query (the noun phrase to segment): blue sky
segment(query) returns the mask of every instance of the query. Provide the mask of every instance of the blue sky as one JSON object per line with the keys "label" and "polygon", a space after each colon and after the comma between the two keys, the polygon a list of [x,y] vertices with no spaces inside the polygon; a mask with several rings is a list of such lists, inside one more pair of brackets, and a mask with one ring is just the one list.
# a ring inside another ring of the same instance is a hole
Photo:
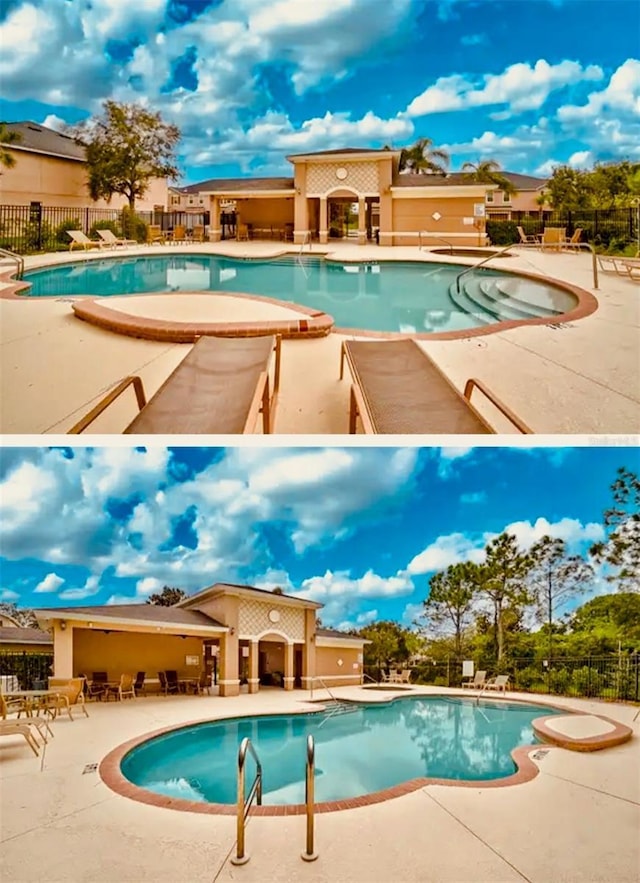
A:
{"label": "blue sky", "polygon": [[545,175],[559,162],[585,167],[597,160],[640,159],[640,5],[634,0],[135,0],[1,0],[0,5],[0,117],[9,120],[31,119],[58,128],[96,113],[105,99],[144,101],[182,129],[182,183],[192,183],[212,177],[290,174],[285,154],[345,146],[403,146],[424,135],[451,152],[453,171],[467,161],[494,158],[510,171]]}
{"label": "blue sky", "polygon": [[[485,542],[506,529],[515,534],[523,550],[546,533],[565,539],[572,553],[582,553],[603,536],[602,511],[611,504],[609,488],[620,465],[638,471],[638,450],[624,447],[535,448],[249,447],[225,448],[0,448],[0,599],[35,608],[142,601],[166,584],[194,592],[219,580],[269,588],[277,587],[324,603],[323,621],[333,626],[358,626],[376,619],[392,618],[410,625],[427,594],[430,575],[459,560],[481,560]],[[602,574],[590,593],[609,591]]]}

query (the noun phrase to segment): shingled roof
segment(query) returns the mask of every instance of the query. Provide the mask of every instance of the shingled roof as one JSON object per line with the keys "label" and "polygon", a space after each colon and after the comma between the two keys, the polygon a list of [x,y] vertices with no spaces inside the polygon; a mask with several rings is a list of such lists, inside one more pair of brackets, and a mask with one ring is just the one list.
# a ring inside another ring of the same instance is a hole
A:
{"label": "shingled roof", "polygon": [[226,628],[223,624],[200,611],[150,604],[124,604],[114,605],[78,607],[45,608],[35,612],[41,615],[46,614],[56,618],[62,618],[66,615],[80,614],[90,617],[112,618],[115,620],[124,618],[152,622],[174,623],[177,625],[215,627]]}
{"label": "shingled roof", "polygon": [[21,121],[23,122],[6,123],[6,130],[20,134],[20,141],[9,146],[13,149],[29,151],[85,162],[85,151],[83,147],[77,144],[73,138],[31,121]]}
{"label": "shingled roof", "polygon": [[259,177],[251,178],[209,179],[205,181],[179,188],[181,193],[217,192],[235,192],[263,190],[285,190],[294,189],[294,179],[290,177]]}
{"label": "shingled roof", "polygon": [[0,645],[5,644],[48,644],[53,645],[53,639],[50,633],[36,628],[16,627],[0,627]]}

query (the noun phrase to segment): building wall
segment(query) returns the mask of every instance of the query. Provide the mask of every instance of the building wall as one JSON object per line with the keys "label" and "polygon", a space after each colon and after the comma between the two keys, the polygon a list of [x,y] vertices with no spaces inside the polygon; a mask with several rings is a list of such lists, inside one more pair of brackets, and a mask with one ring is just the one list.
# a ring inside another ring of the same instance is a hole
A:
{"label": "building wall", "polygon": [[[27,205],[33,201],[41,202],[43,206],[110,208],[118,209],[129,203],[124,196],[115,195],[109,204],[104,200],[92,201],[88,193],[86,165],[82,162],[21,151],[10,151],[17,161],[12,169],[4,169],[0,179],[0,203],[8,205]],[[166,206],[168,190],[166,180],[153,180],[145,197],[137,200],[137,209],[150,211],[156,205]]]}
{"label": "building wall", "polygon": [[[173,669],[190,677],[197,677],[204,666],[204,656],[202,639],[197,637],[185,637],[127,632],[111,632],[107,634],[96,629],[73,628],[73,675],[85,674],[90,678],[93,671],[107,671],[110,680],[117,680],[122,673],[134,674],[138,671],[145,671],[148,679],[157,679],[159,670]],[[187,655],[199,657],[199,665],[188,667],[185,659]]]}
{"label": "building wall", "polygon": [[[349,648],[349,647],[341,648],[316,646],[316,676],[322,679],[329,687],[345,685],[351,683],[359,683],[363,666],[358,662],[358,655],[362,653],[362,647]],[[343,665],[338,665],[338,660],[342,660]]]}
{"label": "building wall", "polygon": [[[430,236],[426,235],[423,239],[424,244],[439,245],[438,238],[453,237],[457,245],[478,245],[478,231],[476,227],[464,224],[463,219],[473,217],[475,203],[482,201],[477,197],[440,197],[426,198],[394,198],[392,206],[393,245],[418,245],[417,233],[424,230],[434,235]],[[435,212],[442,216],[437,221],[432,217]],[[412,236],[402,236],[403,231],[415,234]]]}
{"label": "building wall", "polygon": [[0,627],[19,627],[18,622],[12,617],[7,614],[0,612]]}
{"label": "building wall", "polygon": [[264,228],[275,227],[284,228],[284,224],[294,224],[294,197],[266,198],[238,199],[236,204],[237,219],[244,224],[252,224],[254,228]]}

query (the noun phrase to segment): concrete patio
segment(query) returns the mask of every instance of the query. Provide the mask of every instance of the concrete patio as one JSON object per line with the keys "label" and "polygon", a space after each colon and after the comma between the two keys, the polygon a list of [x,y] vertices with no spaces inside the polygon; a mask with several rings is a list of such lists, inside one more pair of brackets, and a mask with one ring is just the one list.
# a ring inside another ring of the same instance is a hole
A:
{"label": "concrete patio", "polygon": [[[640,429],[640,288],[633,280],[601,272],[599,291],[592,288],[591,255],[516,249],[508,267],[538,273],[578,285],[595,295],[600,305],[594,314],[556,328],[551,325],[526,326],[458,340],[424,340],[420,343],[460,390],[471,375],[480,378],[538,434],[635,435]],[[150,396],[187,353],[190,344],[172,344],[126,338],[73,319],[69,298],[0,298],[2,391],[1,431],[8,434],[64,433],[117,381],[128,374],[140,374]],[[349,382],[337,380],[341,334],[333,333],[324,339],[283,341],[281,392],[274,426],[277,434],[333,434],[347,432]],[[151,297],[107,298],[114,308],[156,315],[205,319],[267,319],[287,313],[287,308],[237,299],[169,294]],[[387,248],[340,243],[330,246],[332,254],[345,259],[452,260],[448,256],[419,251],[417,247]],[[234,241],[198,246],[196,251],[242,257],[264,257],[283,253],[283,243]],[[119,433],[135,414],[132,400],[113,405],[87,432]],[[499,432],[514,431],[480,396],[476,405]],[[26,269],[68,261],[68,253],[26,258]],[[127,255],[166,253],[168,248],[143,247],[127,249]],[[106,257],[103,253],[73,254],[73,260]],[[173,247],[169,252],[195,251],[195,246]],[[494,265],[507,268],[503,260]]]}
{"label": "concrete patio", "polygon": [[[621,746],[586,754],[544,745],[533,759],[540,772],[531,782],[497,788],[430,786],[379,804],[315,816],[317,861],[307,864],[303,860],[305,816],[252,817],[247,830],[248,865],[237,868],[230,863],[235,841],[234,816],[196,814],[146,805],[114,794],[94,772],[83,773],[86,764],[97,764],[112,748],[139,734],[193,720],[309,709],[309,692],[266,690],[223,700],[215,696],[143,697],[121,703],[90,703],[88,720],[80,715],[72,722],[63,717],[53,723],[55,736],[46,748],[43,769],[23,741],[4,736],[0,745],[2,836],[0,876],[3,880],[77,883],[149,880],[194,883],[233,880],[256,881],[322,881],[328,883],[379,883],[390,881],[530,881],[534,883],[596,881],[635,883],[640,869],[640,742],[640,721],[632,721],[637,708],[614,703],[547,697],[556,705],[610,718],[633,728],[635,738]],[[385,701],[393,694],[352,687],[334,691],[342,698]],[[426,694],[447,691],[413,687],[410,692]],[[539,703],[546,697],[507,694]]]}

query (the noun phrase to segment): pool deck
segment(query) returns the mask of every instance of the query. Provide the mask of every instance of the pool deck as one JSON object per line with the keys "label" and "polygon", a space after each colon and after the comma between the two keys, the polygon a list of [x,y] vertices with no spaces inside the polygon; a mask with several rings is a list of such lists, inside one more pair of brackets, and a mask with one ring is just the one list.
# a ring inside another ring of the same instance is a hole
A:
{"label": "pool deck", "polygon": [[[308,881],[312,883],[374,883],[495,881],[636,883],[640,866],[640,720],[633,721],[637,708],[615,703],[509,693],[505,698],[551,704],[583,713],[566,725],[576,738],[589,738],[610,730],[600,722],[602,717],[633,729],[634,738],[622,745],[588,754],[539,744],[530,756],[538,774],[527,782],[500,787],[460,787],[431,784],[382,803],[316,815],[316,862],[307,864],[299,857],[304,848],[305,824],[304,816],[252,817],[246,832],[249,863],[239,869],[230,863],[235,841],[235,817],[182,812],[136,802],[112,792],[95,772],[83,772],[86,764],[95,764],[120,743],[158,728],[200,719],[308,710],[309,692],[266,689],[257,694],[224,699],[214,696],[144,697],[119,703],[90,703],[88,717],[58,718],[42,764],[20,738],[4,737],[0,742],[1,815],[0,878],[15,883],[45,880],[50,883],[167,881],[173,883],[212,883],[216,881]],[[339,697],[382,701],[398,694],[343,687],[334,691]],[[415,686],[410,692],[422,695],[463,692]]]}
{"label": "pool deck", "polygon": [[[640,287],[630,279],[600,272],[600,290],[592,289],[591,256],[586,254],[560,254],[513,248],[515,258],[495,260],[494,267],[546,275],[578,286],[596,296],[599,306],[593,314],[555,327],[551,324],[529,325],[456,340],[420,340],[420,344],[460,390],[471,375],[482,380],[538,434],[615,434],[630,437],[640,432]],[[0,297],[0,354],[2,408],[0,430],[8,434],[64,433],[123,376],[139,373],[150,397],[187,353],[190,345],[128,338],[74,319],[71,298]],[[349,383],[338,379],[339,351],[344,335],[334,333],[317,339],[287,340],[283,343],[281,389],[275,421],[276,434],[334,434],[347,432]],[[296,312],[283,306],[228,296],[222,304],[204,296],[171,294],[105,299],[111,309],[170,319],[237,322],[275,320]],[[241,257],[267,257],[282,253],[283,244],[264,242],[225,242],[212,245],[131,248],[125,251],[73,252],[73,260],[157,254],[207,253]],[[387,248],[340,243],[329,247],[331,253],[343,260],[451,260],[446,256],[421,252],[415,247]],[[110,408],[86,433],[120,433],[136,413],[132,402],[124,401]],[[481,397],[476,406],[500,433],[514,431]],[[68,253],[26,258],[26,267],[54,265],[70,258]],[[453,263],[475,263],[470,259],[454,258]],[[324,253],[328,247],[313,246],[313,251]],[[0,282],[0,295],[9,288]]]}

